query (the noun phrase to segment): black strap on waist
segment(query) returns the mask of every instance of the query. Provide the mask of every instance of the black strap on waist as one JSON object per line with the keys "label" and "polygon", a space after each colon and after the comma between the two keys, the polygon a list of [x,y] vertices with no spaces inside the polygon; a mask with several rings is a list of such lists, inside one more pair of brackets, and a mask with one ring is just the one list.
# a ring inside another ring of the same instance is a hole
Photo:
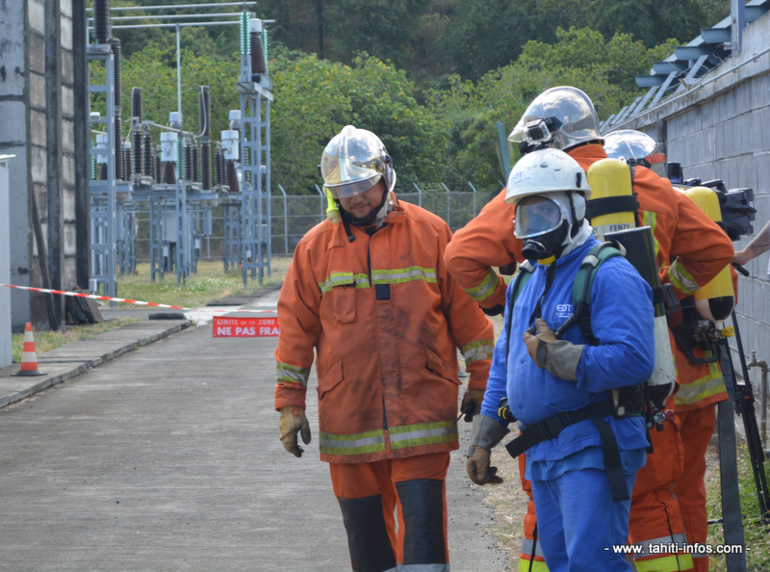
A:
{"label": "black strap on waist", "polygon": [[591,404],[578,410],[565,412],[549,417],[532,426],[528,427],[516,438],[511,441],[505,446],[511,456],[515,458],[538,443],[556,438],[567,427],[586,420],[591,420],[599,433],[604,458],[605,470],[607,474],[613,501],[630,500],[629,492],[625,482],[617,440],[611,426],[602,418],[615,416],[615,408],[611,400]]}

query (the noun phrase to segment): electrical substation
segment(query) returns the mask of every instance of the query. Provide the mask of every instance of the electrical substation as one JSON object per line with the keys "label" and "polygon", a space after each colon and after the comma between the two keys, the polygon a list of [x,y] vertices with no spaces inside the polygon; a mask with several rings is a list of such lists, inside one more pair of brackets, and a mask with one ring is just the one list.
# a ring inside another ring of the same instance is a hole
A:
{"label": "electrical substation", "polygon": [[[273,99],[267,59],[268,46],[266,24],[245,8],[257,2],[224,3],[144,8],[148,10],[242,7],[241,13],[195,15],[203,22],[188,22],[181,15],[172,23],[148,25],[177,28],[177,107],[169,109],[167,125],[162,125],[144,118],[142,86],[131,86],[130,121],[124,124],[121,77],[121,42],[112,32],[121,28],[142,28],[142,24],[112,25],[113,18],[109,0],[95,0],[86,55],[90,71],[88,84],[90,143],[90,279],[89,290],[117,297],[117,276],[135,272],[138,215],[149,219],[149,250],[152,281],[174,271],[178,285],[194,272],[205,241],[212,235],[212,210],[221,205],[224,219],[224,271],[239,267],[245,284],[270,274],[270,105]],[[240,108],[228,112],[229,129],[215,135],[211,131],[211,100],[208,86],[199,86],[197,123],[182,116],[179,31],[181,26],[238,25],[240,43],[240,75],[232,81],[240,99]],[[98,100],[106,112],[94,111]],[[129,15],[114,20],[132,21]]]}

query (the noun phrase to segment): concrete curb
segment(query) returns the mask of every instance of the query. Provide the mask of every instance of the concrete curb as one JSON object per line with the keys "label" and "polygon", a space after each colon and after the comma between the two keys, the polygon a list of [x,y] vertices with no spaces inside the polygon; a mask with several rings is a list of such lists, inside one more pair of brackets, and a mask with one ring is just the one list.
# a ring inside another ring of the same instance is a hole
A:
{"label": "concrete curb", "polygon": [[0,370],[0,408],[19,402],[53,386],[72,379],[92,369],[130,352],[191,327],[193,322],[186,320],[148,320],[131,323],[88,339],[72,343],[38,355],[38,370],[45,375],[25,377],[16,375],[19,370],[19,365],[15,364]]}

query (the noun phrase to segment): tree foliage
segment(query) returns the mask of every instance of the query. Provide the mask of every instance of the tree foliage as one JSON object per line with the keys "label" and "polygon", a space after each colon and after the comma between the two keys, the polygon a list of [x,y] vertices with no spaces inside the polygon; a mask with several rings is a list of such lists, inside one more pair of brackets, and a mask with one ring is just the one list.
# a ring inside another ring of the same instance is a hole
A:
{"label": "tree foliage", "polygon": [[[401,188],[415,181],[443,181],[450,185],[471,181],[481,191],[495,191],[502,176],[497,122],[509,133],[530,101],[545,89],[557,85],[575,85],[592,97],[601,118],[606,118],[641,95],[633,79],[670,54],[678,42],[687,41],[730,11],[728,0],[664,0],[442,0],[262,0],[257,8],[260,18],[276,20],[267,25],[270,42],[269,66],[275,100],[271,106],[271,179],[291,193],[309,192],[320,183],[317,167],[323,147],[346,123],[369,129],[381,137],[393,158]],[[236,85],[240,72],[238,26],[181,28],[182,107],[185,130],[198,134],[198,93],[201,85],[210,87],[213,139],[228,126],[228,110],[240,108]],[[118,32],[123,48],[123,117],[130,118],[131,87],[143,88],[144,119],[166,125],[169,112],[177,110],[176,38],[173,30],[156,28]],[[153,0],[113,1],[113,6],[152,6]],[[146,22],[160,22],[149,9]],[[164,5],[184,4],[183,0],[168,0]]]}

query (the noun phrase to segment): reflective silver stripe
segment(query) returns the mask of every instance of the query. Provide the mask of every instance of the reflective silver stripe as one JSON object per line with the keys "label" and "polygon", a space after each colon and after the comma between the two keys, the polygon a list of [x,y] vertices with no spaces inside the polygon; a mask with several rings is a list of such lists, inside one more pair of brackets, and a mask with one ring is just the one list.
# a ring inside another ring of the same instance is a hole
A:
{"label": "reflective silver stripe", "polygon": [[393,449],[403,449],[409,447],[413,447],[422,446],[453,441],[458,438],[458,432],[457,425],[452,421],[439,422],[418,424],[398,427],[393,427],[389,428],[391,442]]}
{"label": "reflective silver stripe", "polygon": [[406,565],[398,564],[396,570],[399,572],[449,572],[450,568],[448,563],[436,563],[434,564],[408,564]]}
{"label": "reflective silver stripe", "polygon": [[372,270],[372,281],[374,284],[397,283],[403,283],[415,280],[424,280],[430,283],[437,283],[437,274],[435,268],[412,267],[402,269],[382,270]]}
{"label": "reflective silver stripe", "polygon": [[709,397],[726,391],[725,381],[720,371],[716,368],[716,364],[709,364],[710,373],[703,377],[690,383],[685,384],[681,384],[675,396],[675,404],[682,405],[693,404],[703,400]]}
{"label": "reflective silver stripe", "polygon": [[385,447],[384,434],[383,430],[376,430],[357,434],[347,435],[333,434],[324,432],[320,432],[319,439],[319,448],[322,453],[333,455],[356,455],[384,451]]}
{"label": "reflective silver stripe", "polygon": [[461,350],[462,353],[467,365],[479,360],[491,359],[494,349],[494,344],[493,340],[476,340],[464,346]]}
{"label": "reflective silver stripe", "polygon": [[693,294],[699,287],[699,286],[689,271],[688,272],[678,258],[670,265],[668,272],[668,276],[672,284],[687,295]]}
{"label": "reflective silver stripe", "polygon": [[534,557],[544,557],[541,547],[540,543],[532,539],[524,538],[522,542],[521,549],[521,556],[526,556],[527,559],[531,558],[534,545]]}
{"label": "reflective silver stripe", "polygon": [[465,291],[475,302],[481,302],[493,293],[498,283],[498,278],[494,271],[490,269],[489,273],[487,275],[479,285],[475,287],[465,289]]}
{"label": "reflective silver stripe", "polygon": [[310,372],[310,368],[301,368],[278,362],[276,368],[276,379],[277,383],[297,383],[304,387],[307,387],[307,383]]}
{"label": "reflective silver stripe", "polygon": [[330,292],[335,286],[346,285],[353,285],[357,288],[365,288],[370,286],[368,276],[365,274],[354,274],[351,272],[341,272],[339,273],[333,273],[323,282],[318,283],[319,289],[323,292]]}
{"label": "reflective silver stripe", "polygon": [[[633,552],[634,558],[643,558],[651,556],[663,556],[673,554],[673,550],[662,553],[660,551],[660,546],[671,546],[675,545],[682,550],[687,541],[685,534],[676,534],[668,536],[650,539],[635,543],[633,546],[640,547],[639,552]],[[656,546],[655,552],[651,552],[650,546]]]}

